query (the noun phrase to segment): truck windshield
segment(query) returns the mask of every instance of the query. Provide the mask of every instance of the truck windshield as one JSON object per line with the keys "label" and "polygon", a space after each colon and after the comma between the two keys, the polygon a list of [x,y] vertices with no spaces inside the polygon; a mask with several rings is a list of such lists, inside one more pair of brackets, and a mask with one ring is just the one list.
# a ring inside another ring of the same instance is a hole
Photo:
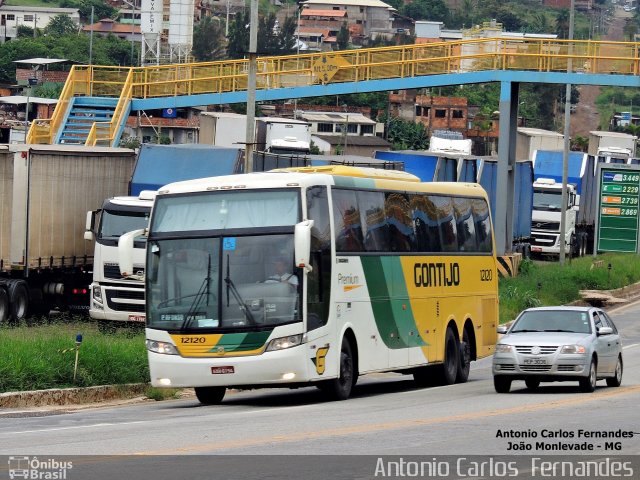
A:
{"label": "truck windshield", "polygon": [[97,238],[103,241],[117,241],[120,236],[125,233],[131,231],[148,227],[150,208],[143,211],[129,209],[125,210],[114,210],[106,209],[102,211]]}
{"label": "truck windshield", "polygon": [[542,190],[534,189],[533,205],[534,209],[541,210],[561,210],[562,200],[562,194],[560,189],[552,191],[546,190]]}
{"label": "truck windshield", "polygon": [[300,302],[301,282],[293,261],[293,233],[252,236],[224,236],[212,238],[155,239],[149,240],[147,287],[147,327],[172,331],[239,330],[251,330],[300,321]]}

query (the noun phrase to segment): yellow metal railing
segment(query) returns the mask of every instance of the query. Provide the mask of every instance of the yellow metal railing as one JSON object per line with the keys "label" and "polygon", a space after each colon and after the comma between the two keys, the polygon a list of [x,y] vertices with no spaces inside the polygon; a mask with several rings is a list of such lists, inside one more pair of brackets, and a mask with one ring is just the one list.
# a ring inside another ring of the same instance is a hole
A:
{"label": "yellow metal railing", "polygon": [[[119,129],[121,124],[125,121],[128,113],[128,106],[132,97],[134,69],[128,69],[127,76],[121,88],[120,96],[110,122],[94,122],[85,143],[88,146],[94,146],[98,144],[113,146]],[[103,85],[118,85],[118,81],[103,82]]]}
{"label": "yellow metal railing", "polygon": [[[640,75],[639,60],[640,43],[599,41],[516,38],[499,37],[401,46],[258,58],[257,89],[266,89],[294,87],[331,83],[407,78],[428,75],[462,73],[492,70],[519,70],[545,72],[567,72],[569,64],[571,72]],[[243,91],[247,89],[248,60],[225,61],[138,67],[118,67],[74,66],[49,125],[49,141],[53,138],[72,95],[84,95],[120,97],[118,114],[114,116],[109,128],[109,138],[113,139],[126,106],[133,97],[138,99]],[[97,124],[90,138],[92,142],[100,141],[102,125]],[[35,139],[42,125],[32,128],[31,134]]]}

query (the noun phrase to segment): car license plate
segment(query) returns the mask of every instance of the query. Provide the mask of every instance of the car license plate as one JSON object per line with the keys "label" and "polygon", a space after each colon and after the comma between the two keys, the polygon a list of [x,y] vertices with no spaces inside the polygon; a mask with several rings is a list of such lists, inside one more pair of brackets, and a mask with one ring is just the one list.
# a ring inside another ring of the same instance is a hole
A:
{"label": "car license plate", "polygon": [[128,317],[128,320],[133,322],[137,322],[144,323],[146,318],[145,315],[134,314],[130,314]]}
{"label": "car license plate", "polygon": [[539,247],[532,246],[531,249],[532,252],[540,252],[543,250],[541,249],[543,248]]}
{"label": "car license plate", "polygon": [[524,365],[546,365],[547,363],[546,359],[542,358],[525,358],[523,362]]}
{"label": "car license plate", "polygon": [[234,367],[232,366],[221,366],[217,367],[211,367],[211,373],[214,374],[233,374],[234,372]]}

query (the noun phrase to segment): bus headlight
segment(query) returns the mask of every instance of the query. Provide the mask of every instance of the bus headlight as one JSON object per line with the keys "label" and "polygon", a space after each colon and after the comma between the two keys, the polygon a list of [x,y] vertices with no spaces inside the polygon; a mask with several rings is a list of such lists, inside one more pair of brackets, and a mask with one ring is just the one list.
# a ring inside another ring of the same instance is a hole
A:
{"label": "bus headlight", "polygon": [[165,342],[151,340],[147,339],[146,342],[146,346],[148,350],[155,353],[171,355],[179,355],[177,348],[173,344]]}
{"label": "bus headlight", "polygon": [[302,334],[297,334],[299,335],[295,335],[277,338],[270,341],[267,347],[266,351],[273,351],[285,349],[293,347],[301,344],[303,336]]}

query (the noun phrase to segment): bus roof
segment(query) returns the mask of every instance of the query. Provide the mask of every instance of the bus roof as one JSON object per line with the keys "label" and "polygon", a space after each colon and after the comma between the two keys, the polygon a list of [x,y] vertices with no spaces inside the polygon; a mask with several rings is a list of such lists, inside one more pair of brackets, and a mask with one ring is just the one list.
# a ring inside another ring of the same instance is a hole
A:
{"label": "bus roof", "polygon": [[272,171],[281,172],[317,173],[340,176],[368,178],[376,179],[395,180],[414,182],[421,182],[420,178],[407,172],[395,170],[387,170],[368,167],[358,167],[343,165],[329,165],[325,166],[305,167],[297,167],[278,169]]}
{"label": "bus roof", "polygon": [[[352,188],[392,190],[402,190],[414,192],[424,192],[440,194],[467,195],[485,197],[486,193],[479,184],[458,182],[420,182],[418,178],[405,172],[336,165],[335,166],[311,167],[273,170],[266,172],[260,172],[205,178],[176,182],[164,186],[159,190],[158,195],[192,193],[208,191],[250,189],[258,188],[262,189],[292,187],[308,187],[316,185],[329,185]],[[370,172],[378,176],[366,176]],[[342,172],[351,174],[345,176]]]}

